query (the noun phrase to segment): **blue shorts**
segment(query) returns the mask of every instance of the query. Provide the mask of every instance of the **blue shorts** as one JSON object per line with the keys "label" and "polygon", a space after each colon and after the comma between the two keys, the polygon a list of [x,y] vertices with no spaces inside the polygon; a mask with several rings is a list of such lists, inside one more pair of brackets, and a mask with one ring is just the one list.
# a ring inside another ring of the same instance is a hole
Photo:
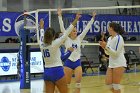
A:
{"label": "blue shorts", "polygon": [[59,66],[59,67],[45,68],[44,73],[44,80],[46,81],[50,81],[54,83],[60,79],[64,76],[64,71],[62,66]]}
{"label": "blue shorts", "polygon": [[81,66],[81,62],[79,58],[78,60],[74,62],[68,59],[64,62],[64,66],[68,67],[74,70],[76,68],[79,66]]}

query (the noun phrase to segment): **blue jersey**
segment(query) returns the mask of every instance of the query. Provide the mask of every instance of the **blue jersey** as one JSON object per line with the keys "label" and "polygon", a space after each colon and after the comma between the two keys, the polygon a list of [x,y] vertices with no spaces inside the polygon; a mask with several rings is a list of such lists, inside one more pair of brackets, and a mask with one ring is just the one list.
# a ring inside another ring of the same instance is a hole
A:
{"label": "blue jersey", "polygon": [[68,59],[72,52],[69,50],[65,52],[65,48],[64,47],[60,47],[61,55],[61,60],[64,62]]}

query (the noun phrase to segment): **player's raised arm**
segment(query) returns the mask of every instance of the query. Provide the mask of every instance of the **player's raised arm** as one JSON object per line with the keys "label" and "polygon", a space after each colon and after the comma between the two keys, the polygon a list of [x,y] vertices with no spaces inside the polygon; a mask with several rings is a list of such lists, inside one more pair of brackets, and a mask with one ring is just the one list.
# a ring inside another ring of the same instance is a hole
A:
{"label": "player's raised arm", "polygon": [[61,8],[58,8],[57,12],[58,16],[59,23],[60,27],[60,29],[62,33],[65,32],[64,24],[62,18],[62,12]]}
{"label": "player's raised arm", "polygon": [[76,16],[73,22],[72,23],[67,29],[62,36],[58,39],[57,38],[57,42],[55,42],[55,45],[58,46],[62,44],[71,32],[79,19],[81,16],[80,14],[76,14]]}
{"label": "player's raised arm", "polygon": [[40,47],[42,47],[44,38],[44,20],[42,18],[40,21]]}
{"label": "player's raised arm", "polygon": [[[61,32],[65,32],[67,30],[64,28],[64,24],[62,18],[62,12],[60,8],[58,8],[57,12],[59,21],[60,27]],[[73,25],[75,26],[77,22],[81,16],[79,12],[78,14],[77,12],[76,17],[72,24]]]}
{"label": "player's raised arm", "polygon": [[92,18],[91,19],[88,23],[84,30],[83,31],[79,36],[81,40],[82,41],[85,36],[86,35],[88,31],[91,27],[94,21],[96,14],[95,10],[92,14]]}

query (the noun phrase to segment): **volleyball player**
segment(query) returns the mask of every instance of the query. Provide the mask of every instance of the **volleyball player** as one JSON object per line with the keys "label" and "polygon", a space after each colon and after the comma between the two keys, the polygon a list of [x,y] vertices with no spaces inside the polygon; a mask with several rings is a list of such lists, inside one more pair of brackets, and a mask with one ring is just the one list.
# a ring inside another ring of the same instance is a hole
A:
{"label": "volleyball player", "polygon": [[[74,49],[75,48],[70,47],[65,53],[65,49],[63,45],[60,46],[61,56],[62,63],[63,62],[70,56]],[[64,34],[61,32],[56,32],[55,37],[55,39],[59,38]],[[57,87],[55,87],[55,92],[53,93],[59,93],[59,91]],[[45,92],[45,89],[44,90]]]}
{"label": "volleyball player", "polygon": [[123,74],[125,70],[126,65],[127,67],[126,62],[126,60],[124,56],[124,41],[122,36],[120,35],[122,35],[124,31],[122,27],[118,24],[113,22],[109,24],[109,26],[108,30],[110,35],[111,35],[108,39],[107,43],[103,40],[104,41],[100,41],[100,45],[105,51],[105,53],[109,55],[109,64],[106,75],[106,83],[109,87],[111,89],[112,93],[121,93],[121,88],[120,84]]}
{"label": "volleyball player", "polygon": [[[69,58],[64,62],[64,69],[67,82],[68,86],[70,84],[73,72],[73,70],[75,75],[76,81],[76,85],[75,83],[76,90],[75,88],[75,93],[80,93],[81,80],[82,76],[82,69],[80,59],[81,51],[80,46],[81,48],[81,43],[83,39],[87,33],[88,31],[91,27],[94,21],[94,19],[96,14],[94,11],[93,13],[92,17],[93,16],[87,25],[84,30],[81,34],[77,36],[77,32],[76,28],[73,29],[69,36],[65,41],[65,43],[66,51],[69,47],[73,47],[74,49],[74,50],[71,54]],[[62,14],[61,10],[58,11],[59,19],[60,27],[62,32],[66,31],[65,30],[62,19]]]}
{"label": "volleyball player", "polygon": [[[74,48],[71,47],[69,48],[68,49],[65,53],[65,49],[64,45],[61,45],[60,48],[61,54],[61,58],[62,62],[65,62],[66,58],[67,60],[68,58],[71,54],[73,52]],[[62,36],[64,34],[61,32],[57,32],[55,36],[55,40],[56,39]],[[53,93],[59,93],[59,91],[57,87],[55,87],[55,92]]]}
{"label": "volleyball player", "polygon": [[66,79],[65,78],[63,69],[62,64],[62,62],[60,56],[61,56],[59,47],[61,46],[61,45],[65,40],[71,31],[74,27],[78,20],[80,16],[78,13],[75,19],[64,34],[64,35],[59,38],[55,40],[54,41],[55,36],[55,32],[53,28],[48,28],[44,33],[44,22],[41,18],[40,23],[40,29],[41,27],[40,34],[40,47],[43,57],[44,61],[45,61],[44,78],[45,83],[46,87],[46,93],[54,93],[55,84],[57,86],[60,92],[61,93],[67,93]]}

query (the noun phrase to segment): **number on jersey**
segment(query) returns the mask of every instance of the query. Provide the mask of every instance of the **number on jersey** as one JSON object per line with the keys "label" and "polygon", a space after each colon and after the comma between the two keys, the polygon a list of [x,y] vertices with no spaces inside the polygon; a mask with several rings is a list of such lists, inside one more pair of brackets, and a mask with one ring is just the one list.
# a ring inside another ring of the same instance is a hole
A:
{"label": "number on jersey", "polygon": [[72,44],[73,49],[74,48],[77,48],[77,44]]}
{"label": "number on jersey", "polygon": [[44,57],[50,57],[50,54],[49,49],[45,49],[44,51],[43,49]]}

